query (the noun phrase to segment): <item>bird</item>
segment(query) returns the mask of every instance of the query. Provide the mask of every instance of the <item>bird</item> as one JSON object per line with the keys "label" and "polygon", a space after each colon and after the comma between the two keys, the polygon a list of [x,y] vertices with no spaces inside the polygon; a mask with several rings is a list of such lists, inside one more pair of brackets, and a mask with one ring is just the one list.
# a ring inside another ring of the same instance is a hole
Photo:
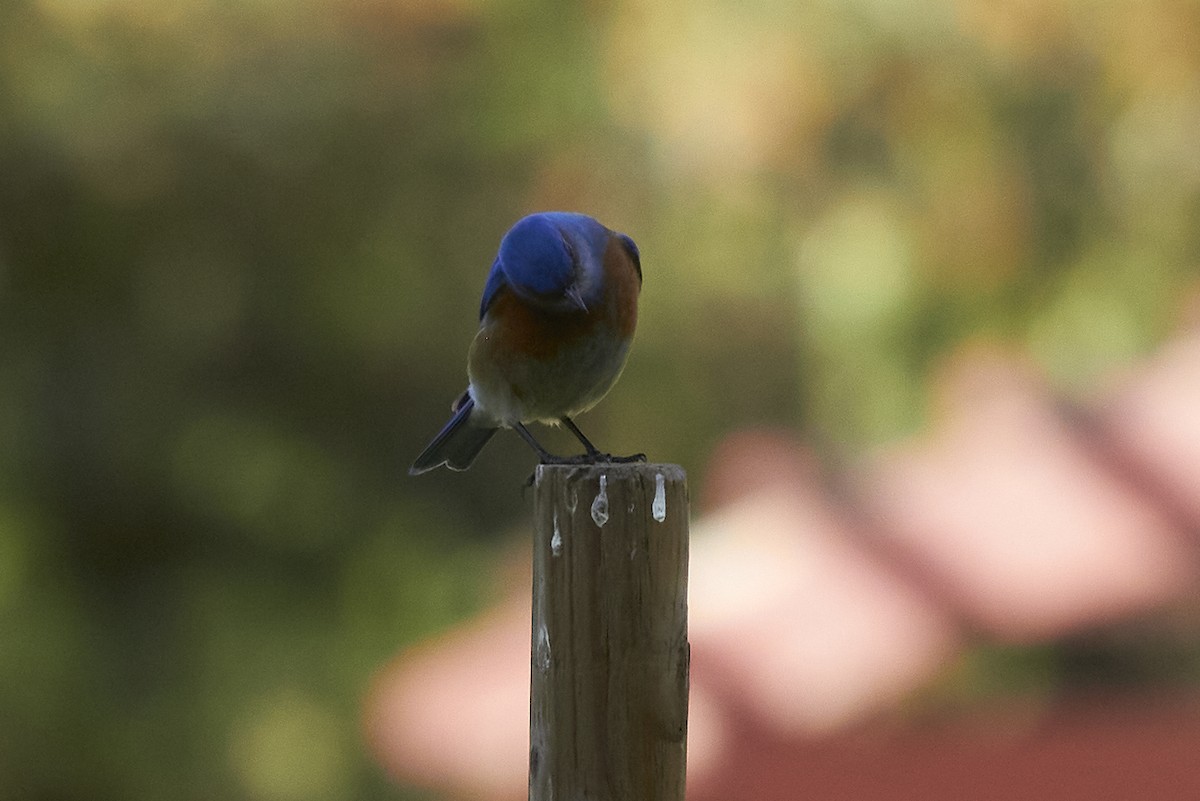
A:
{"label": "bird", "polygon": [[[468,351],[468,387],[451,407],[452,417],[410,466],[409,473],[416,476],[444,465],[453,470],[467,470],[498,429],[511,428],[535,451],[541,464],[574,464],[645,461],[645,455],[615,456],[596,449],[571,418],[594,407],[611,389],[624,368],[636,325],[642,272],[639,248],[628,235],[609,229],[593,217],[581,213],[554,211],[534,213],[519,219],[502,238],[483,290],[479,311],[480,325]],[[582,455],[560,456],[548,452],[533,436],[526,424],[564,425],[585,447]]]}

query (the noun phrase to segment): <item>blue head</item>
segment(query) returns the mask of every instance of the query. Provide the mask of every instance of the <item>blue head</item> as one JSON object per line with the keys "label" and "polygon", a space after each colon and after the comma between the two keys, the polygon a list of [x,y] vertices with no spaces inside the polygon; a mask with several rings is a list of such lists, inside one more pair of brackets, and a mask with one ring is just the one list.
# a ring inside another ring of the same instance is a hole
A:
{"label": "blue head", "polygon": [[503,237],[484,295],[481,311],[485,309],[502,284],[506,284],[527,300],[551,308],[564,310],[584,308],[600,294],[603,269],[603,257],[612,233],[595,219],[583,214],[560,212],[544,212],[523,217]]}

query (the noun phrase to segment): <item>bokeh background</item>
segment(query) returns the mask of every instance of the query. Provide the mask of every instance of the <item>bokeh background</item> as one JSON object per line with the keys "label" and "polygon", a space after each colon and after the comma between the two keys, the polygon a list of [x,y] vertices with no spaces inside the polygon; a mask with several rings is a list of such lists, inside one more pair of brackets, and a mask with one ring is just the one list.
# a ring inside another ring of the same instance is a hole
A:
{"label": "bokeh background", "polygon": [[[579,422],[603,447],[681,463],[691,473],[699,509],[710,455],[728,433],[762,425],[795,432],[851,457],[928,425],[931,375],[964,342],[994,341],[1023,352],[1058,392],[1074,397],[1154,352],[1195,302],[1200,239],[1200,4],[1189,0],[814,0],[810,3],[656,0],[568,3],[545,0],[252,0],[8,0],[0,5],[0,797],[56,800],[430,798],[384,777],[363,746],[359,707],[373,675],[395,652],[474,614],[494,598],[497,571],[526,532],[530,455],[517,437],[498,436],[471,472],[409,478],[404,472],[462,389],[480,289],[499,237],[519,215],[548,208],[586,211],[638,240],[645,272],[639,332],[626,373],[608,400]],[[1041,643],[976,651],[970,669],[1005,676],[1005,686],[1053,686],[1075,675],[1063,653]],[[1173,681],[1200,665],[1188,651],[1171,659]]]}

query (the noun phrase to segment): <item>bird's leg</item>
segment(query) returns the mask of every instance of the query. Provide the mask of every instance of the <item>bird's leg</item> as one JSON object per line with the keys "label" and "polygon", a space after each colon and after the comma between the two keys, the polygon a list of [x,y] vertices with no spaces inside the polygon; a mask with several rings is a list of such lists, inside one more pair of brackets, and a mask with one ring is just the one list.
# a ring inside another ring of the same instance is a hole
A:
{"label": "bird's leg", "polygon": [[518,423],[514,425],[514,430],[534,449],[538,456],[540,464],[582,464],[593,460],[588,456],[559,456],[551,453],[539,444],[525,425]]}
{"label": "bird's leg", "polygon": [[645,453],[640,453],[627,456],[614,456],[610,454],[600,452],[586,437],[578,427],[569,417],[564,415],[560,420],[580,441],[586,449],[585,460],[592,462],[603,462],[624,463],[646,461]]}
{"label": "bird's leg", "polygon": [[586,437],[573,421],[568,416],[564,416],[559,419],[579,440],[584,445],[587,456],[594,459],[602,455],[598,450]]}
{"label": "bird's leg", "polygon": [[529,431],[523,424],[517,423],[513,428],[536,452],[543,463],[559,458],[545,450]]}

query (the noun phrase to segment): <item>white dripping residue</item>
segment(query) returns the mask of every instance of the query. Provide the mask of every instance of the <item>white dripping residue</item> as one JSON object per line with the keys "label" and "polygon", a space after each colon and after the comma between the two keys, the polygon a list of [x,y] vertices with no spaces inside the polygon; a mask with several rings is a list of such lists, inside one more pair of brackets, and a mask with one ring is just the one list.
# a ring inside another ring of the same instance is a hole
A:
{"label": "white dripping residue", "polygon": [[663,522],[666,518],[666,502],[664,476],[661,472],[656,475],[656,484],[655,495],[652,504],[652,516],[658,522]]}
{"label": "white dripping residue", "polygon": [[548,631],[544,624],[539,627],[535,651],[536,663],[540,670],[544,672],[551,668],[552,658],[551,648]]}
{"label": "white dripping residue", "polygon": [[551,541],[551,547],[553,556],[557,557],[561,554],[563,542],[558,519],[557,509],[554,510],[553,517],[553,533]]}
{"label": "white dripping residue", "polygon": [[607,492],[607,476],[601,473],[599,492],[592,503],[591,510],[591,517],[598,528],[602,528],[609,519],[609,512]]}

